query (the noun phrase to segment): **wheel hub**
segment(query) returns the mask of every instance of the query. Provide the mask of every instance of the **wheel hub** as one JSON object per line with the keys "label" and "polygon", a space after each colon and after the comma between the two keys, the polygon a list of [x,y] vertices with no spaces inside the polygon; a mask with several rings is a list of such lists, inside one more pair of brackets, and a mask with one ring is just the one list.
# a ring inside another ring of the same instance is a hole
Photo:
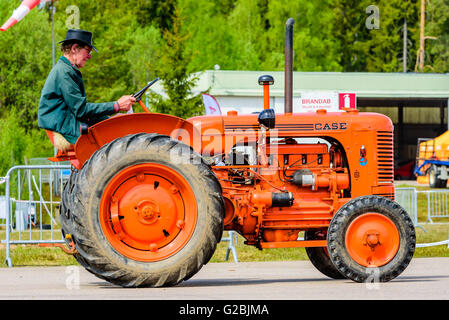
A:
{"label": "wheel hub", "polygon": [[196,223],[196,200],[190,185],[183,177],[171,168],[156,163],[150,163],[133,166],[122,170],[111,179],[104,192],[100,207],[100,219],[103,231],[111,244],[116,250],[130,258],[141,261],[155,261],[163,259],[175,253],[183,247],[192,234]]}
{"label": "wheel hub", "polygon": [[345,244],[349,254],[354,261],[363,266],[370,267],[379,267],[385,265],[394,258],[399,248],[399,233],[394,223],[387,217],[378,213],[366,213],[359,216],[352,221],[348,227],[345,238]]}
{"label": "wheel hub", "polygon": [[368,245],[371,249],[373,251],[374,251],[376,246],[381,245],[379,239],[379,232],[372,231],[367,233],[366,233],[364,245]]}
{"label": "wheel hub", "polygon": [[160,210],[158,205],[152,201],[144,200],[145,201],[141,201],[138,205],[134,207],[134,209],[138,217],[140,222],[144,224],[152,224],[156,222],[160,217]]}

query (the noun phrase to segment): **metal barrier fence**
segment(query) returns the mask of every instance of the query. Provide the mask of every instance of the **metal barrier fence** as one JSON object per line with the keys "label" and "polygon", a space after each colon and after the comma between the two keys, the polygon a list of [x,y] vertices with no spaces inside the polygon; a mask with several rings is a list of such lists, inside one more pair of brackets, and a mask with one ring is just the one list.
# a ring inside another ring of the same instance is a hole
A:
{"label": "metal barrier fence", "polygon": [[433,223],[432,218],[449,218],[449,190],[431,190],[427,191],[420,191],[426,193],[427,197],[428,209],[427,222]]}
{"label": "metal barrier fence", "polygon": [[411,187],[409,188],[395,188],[395,201],[403,207],[410,216],[413,222],[415,227],[419,227],[418,220],[418,213],[417,194],[417,190]]}
{"label": "metal barrier fence", "polygon": [[10,168],[5,177],[1,178],[5,186],[5,196],[0,199],[0,217],[4,222],[4,238],[1,242],[6,244],[6,264],[10,267],[12,266],[10,245],[13,244],[55,244],[64,242],[56,216],[60,203],[60,197],[56,196],[62,194],[64,180],[68,179],[71,169],[70,165],[24,165]]}
{"label": "metal barrier fence", "polygon": [[407,188],[395,188],[395,199],[410,215],[415,225],[418,226],[418,197],[421,193],[425,198],[425,208],[421,208],[421,210],[427,210],[427,222],[433,223],[432,218],[449,218],[449,190],[417,190],[412,187]]}
{"label": "metal barrier fence", "polygon": [[[409,214],[415,226],[422,228],[425,232],[425,230],[422,226],[418,224],[418,211],[427,211],[427,222],[433,223],[432,218],[449,218],[449,191],[443,190],[416,190],[416,188],[411,187],[409,188],[395,188],[395,201],[399,203]],[[427,247],[447,244],[449,249],[449,234],[448,236],[448,240],[430,243],[418,243],[415,247]],[[420,193],[425,197],[421,197],[421,201],[418,200]]]}
{"label": "metal barrier fence", "polygon": [[[7,173],[6,177],[0,177],[0,185],[5,183],[5,196],[0,196],[0,232],[5,234],[1,242],[6,244],[6,264],[12,268],[11,249],[11,244],[60,244],[64,243],[57,216],[61,201],[60,199],[65,181],[69,178],[71,171],[71,165],[25,165],[12,167]],[[221,240],[229,242],[226,253],[226,260],[228,260],[231,251],[235,262],[238,262],[236,249],[234,245],[237,241],[237,232],[229,231],[227,237]]]}
{"label": "metal barrier fence", "polygon": [[220,241],[227,241],[229,242],[228,245],[226,252],[225,260],[227,261],[229,259],[229,255],[231,252],[234,260],[234,262],[238,263],[238,259],[236,249],[234,245],[234,242],[236,245],[237,241],[237,233],[234,231],[228,231],[228,237],[220,239],[222,240]]}

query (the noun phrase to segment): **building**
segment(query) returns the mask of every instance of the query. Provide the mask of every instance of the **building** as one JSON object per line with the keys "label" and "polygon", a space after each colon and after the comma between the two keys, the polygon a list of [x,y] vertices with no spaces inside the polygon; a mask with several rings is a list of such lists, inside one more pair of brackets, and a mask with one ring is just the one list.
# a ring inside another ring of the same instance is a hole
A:
{"label": "building", "polygon": [[[449,74],[407,73],[351,73],[329,72],[293,72],[293,97],[300,97],[303,92],[331,91],[356,93],[357,107],[360,111],[366,111],[382,113],[390,117],[395,127],[395,162],[397,166],[405,162],[414,160],[416,156],[416,146],[418,138],[433,138],[448,130]],[[270,88],[270,105],[278,113],[284,112],[284,72],[208,70],[198,75],[199,79],[194,90],[194,94],[208,91],[218,102],[223,114],[233,109],[241,113],[250,113],[263,109],[263,89],[258,83],[259,76],[268,74],[274,77],[274,83]],[[153,90],[162,94],[162,88],[160,84],[154,86]],[[300,100],[294,98],[293,112],[297,112],[298,108],[294,102]]]}

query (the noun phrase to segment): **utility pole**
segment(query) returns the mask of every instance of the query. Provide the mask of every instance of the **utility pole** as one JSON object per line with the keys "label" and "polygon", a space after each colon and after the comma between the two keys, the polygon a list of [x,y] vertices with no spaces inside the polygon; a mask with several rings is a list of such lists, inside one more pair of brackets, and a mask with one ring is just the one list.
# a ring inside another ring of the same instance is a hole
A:
{"label": "utility pole", "polygon": [[421,0],[421,7],[420,28],[420,44],[419,49],[417,53],[417,58],[415,68],[415,72],[419,70],[419,71],[423,71],[424,65],[424,35],[425,15],[425,0]]}
{"label": "utility pole", "polygon": [[407,20],[408,19],[404,18],[404,22],[403,39],[403,72],[407,73]]}
{"label": "utility pole", "polygon": [[415,67],[415,71],[419,71],[418,70],[422,72],[424,68],[425,48],[425,41],[426,39],[430,39],[434,40],[438,38],[431,36],[425,36],[425,4],[426,0],[421,0],[421,7],[420,28],[420,45],[417,56],[417,61]]}
{"label": "utility pole", "polygon": [[54,23],[55,7],[54,1],[51,1],[50,7],[52,18],[52,62],[53,68],[55,65],[55,32]]}

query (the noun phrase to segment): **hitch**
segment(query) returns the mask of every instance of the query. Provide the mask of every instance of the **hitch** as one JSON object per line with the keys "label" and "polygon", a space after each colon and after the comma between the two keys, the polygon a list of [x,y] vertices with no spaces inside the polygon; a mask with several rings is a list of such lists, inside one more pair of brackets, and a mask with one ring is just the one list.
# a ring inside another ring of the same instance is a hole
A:
{"label": "hitch", "polygon": [[64,243],[39,243],[38,247],[57,247],[63,250],[66,254],[70,255],[74,255],[78,253],[71,235],[70,234],[66,234],[65,239],[71,242],[67,244],[69,248],[69,250]]}

